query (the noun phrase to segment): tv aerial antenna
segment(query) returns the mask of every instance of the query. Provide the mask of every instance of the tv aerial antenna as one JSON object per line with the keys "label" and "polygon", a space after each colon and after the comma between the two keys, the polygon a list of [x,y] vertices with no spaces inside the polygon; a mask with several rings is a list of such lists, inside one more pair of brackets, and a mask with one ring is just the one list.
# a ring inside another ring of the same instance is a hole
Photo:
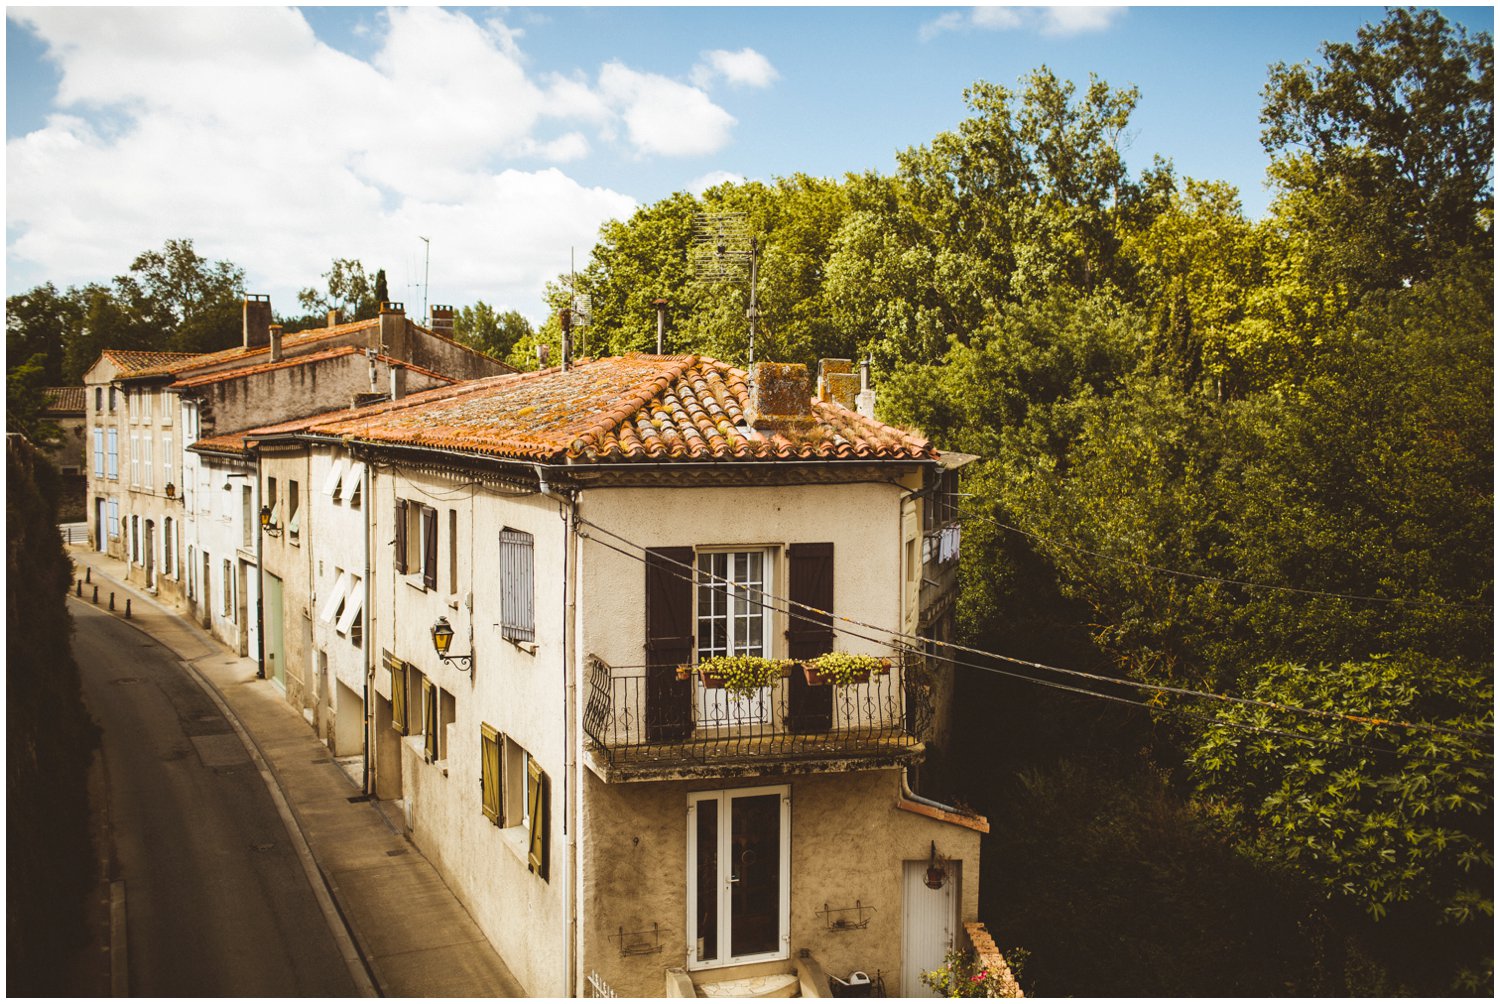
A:
{"label": "tv aerial antenna", "polygon": [[749,333],[749,363],[753,365],[755,358],[755,336],[758,317],[757,292],[758,238],[751,234],[746,212],[699,213],[694,215],[689,250],[689,262],[694,276],[703,282],[740,282],[748,272],[749,290],[749,305],[746,311]]}

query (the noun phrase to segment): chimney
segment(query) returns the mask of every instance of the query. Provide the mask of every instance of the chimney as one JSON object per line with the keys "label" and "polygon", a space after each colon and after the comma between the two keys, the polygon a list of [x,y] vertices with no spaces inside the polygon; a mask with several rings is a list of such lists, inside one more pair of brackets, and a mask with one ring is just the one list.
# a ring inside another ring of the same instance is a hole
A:
{"label": "chimney", "polygon": [[749,395],[745,418],[753,426],[759,429],[774,428],[783,431],[791,427],[811,425],[813,420],[811,406],[811,388],[805,365],[761,362],[752,365],[749,387]]}
{"label": "chimney", "polygon": [[659,298],[652,301],[652,305],[656,308],[657,318],[657,336],[656,351],[658,355],[664,354],[664,337],[665,315],[669,301],[663,298]]}
{"label": "chimney", "polygon": [[279,362],[283,357],[282,348],[283,324],[271,324],[268,329],[269,357],[271,362]]}
{"label": "chimney", "polygon": [[245,297],[243,308],[243,347],[247,349],[256,348],[267,345],[269,338],[269,329],[272,317],[269,295],[251,294]]}
{"label": "chimney", "polygon": [[392,363],[389,368],[390,378],[390,399],[394,401],[402,398],[406,393],[406,367],[398,363]]}
{"label": "chimney", "polygon": [[433,304],[430,308],[431,315],[430,320],[431,331],[452,339],[454,332],[454,308],[450,305]]}
{"label": "chimney", "polygon": [[336,309],[330,309],[327,313],[327,326],[331,328],[336,326],[341,323],[341,311]]}
{"label": "chimney", "polygon": [[847,359],[821,359],[819,363],[819,372],[817,388],[817,396],[820,401],[835,403],[852,412],[856,406],[856,396],[859,390],[858,378],[855,374],[852,361]]}
{"label": "chimney", "polygon": [[546,343],[536,345],[536,349],[538,358],[539,368],[544,369],[548,367],[549,347]]}
{"label": "chimney", "polygon": [[409,349],[407,337],[407,325],[402,302],[382,301],[379,310],[379,321],[377,331],[379,342],[378,349],[390,357],[403,361],[409,361]]}
{"label": "chimney", "polygon": [[870,385],[869,366],[870,362],[868,357],[860,361],[860,390],[856,398],[856,411],[861,415],[870,419],[875,419],[875,405],[876,395],[874,390]]}

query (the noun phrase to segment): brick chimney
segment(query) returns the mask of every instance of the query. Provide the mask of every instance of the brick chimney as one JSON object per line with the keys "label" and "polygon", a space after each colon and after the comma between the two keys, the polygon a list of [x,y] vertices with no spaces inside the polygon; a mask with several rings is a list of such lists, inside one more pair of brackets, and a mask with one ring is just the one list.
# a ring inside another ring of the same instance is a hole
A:
{"label": "brick chimney", "polygon": [[341,312],[337,308],[331,309],[327,312],[327,327],[335,327],[341,323]]}
{"label": "brick chimney", "polygon": [[269,335],[268,341],[269,345],[269,361],[278,362],[283,358],[282,347],[283,325],[279,324],[271,324],[268,329]]}
{"label": "brick chimney", "polygon": [[811,387],[806,365],[760,362],[752,364],[746,418],[751,425],[759,429],[770,428],[783,429],[812,424]]}
{"label": "brick chimney", "polygon": [[859,390],[859,378],[855,375],[852,361],[847,359],[821,359],[819,363],[819,372],[817,388],[817,396],[820,401],[835,403],[846,409],[853,411],[856,406],[856,396]]}
{"label": "brick chimney", "polygon": [[454,328],[454,308],[450,305],[433,304],[430,308],[431,313],[430,324],[431,328],[434,332],[449,338],[453,338]]}
{"label": "brick chimney", "polygon": [[375,346],[378,350],[395,359],[409,361],[409,348],[407,334],[407,325],[403,302],[382,301],[379,311],[378,326],[376,330],[378,342]]}
{"label": "brick chimney", "polygon": [[243,347],[247,349],[256,348],[267,345],[269,341],[269,330],[272,319],[270,299],[268,295],[250,294],[245,297],[243,308]]}

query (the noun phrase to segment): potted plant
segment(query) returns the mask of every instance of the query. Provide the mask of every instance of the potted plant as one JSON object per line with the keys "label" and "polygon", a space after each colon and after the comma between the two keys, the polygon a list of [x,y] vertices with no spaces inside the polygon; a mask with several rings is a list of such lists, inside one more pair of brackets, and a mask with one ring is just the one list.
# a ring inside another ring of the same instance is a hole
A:
{"label": "potted plant", "polygon": [[830,652],[801,663],[807,683],[812,686],[859,683],[867,681],[872,673],[886,673],[890,667],[890,660],[882,657],[836,652]]}
{"label": "potted plant", "polygon": [[[772,681],[785,675],[792,664],[788,661],[754,656],[741,655],[737,656],[717,656],[701,661],[696,668],[706,688],[721,688],[738,693],[749,693],[769,685]],[[695,667],[679,667],[678,674],[680,679]]]}

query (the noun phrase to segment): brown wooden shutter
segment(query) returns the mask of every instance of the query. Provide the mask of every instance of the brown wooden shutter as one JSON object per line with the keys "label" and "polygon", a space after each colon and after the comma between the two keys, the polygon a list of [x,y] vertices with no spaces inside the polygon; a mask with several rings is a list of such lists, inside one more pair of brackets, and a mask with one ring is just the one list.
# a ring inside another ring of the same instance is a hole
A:
{"label": "brown wooden shutter", "polygon": [[407,554],[406,543],[407,521],[407,501],[403,499],[397,499],[395,505],[395,547],[394,556],[395,571],[399,574],[404,574],[408,571],[406,558]]}
{"label": "brown wooden shutter", "polygon": [[685,738],[692,730],[692,685],[690,680],[677,680],[677,666],[691,664],[693,648],[692,597],[692,564],[695,554],[690,546],[646,550],[646,729],[648,741],[671,741]]}
{"label": "brown wooden shutter", "polygon": [[438,692],[432,680],[423,678],[423,699],[424,757],[428,763],[437,762],[439,753],[438,744]]}
{"label": "brown wooden shutter", "polygon": [[549,779],[546,773],[539,768],[535,759],[528,759],[528,789],[530,828],[528,844],[528,868],[545,881],[547,877],[548,855],[548,835]]}
{"label": "brown wooden shutter", "polygon": [[481,722],[481,806],[483,815],[494,823],[500,826],[503,785],[501,774],[501,736],[493,727]]}
{"label": "brown wooden shutter", "polygon": [[421,513],[424,530],[423,582],[426,588],[435,590],[437,585],[438,538],[437,521],[437,511],[433,508],[423,506]]}
{"label": "brown wooden shutter", "polygon": [[[788,596],[791,601],[788,617],[788,657],[794,660],[810,659],[833,650],[832,612],[833,606],[833,543],[828,543],[791,544],[788,548]],[[800,669],[794,669],[789,678],[787,728],[793,732],[819,732],[832,730],[832,685],[809,686]],[[801,604],[831,613],[819,614],[796,605]]]}
{"label": "brown wooden shutter", "polygon": [[408,731],[407,724],[407,675],[405,663],[398,660],[387,661],[387,666],[391,674],[391,689],[392,723],[394,729],[398,734],[406,735]]}

